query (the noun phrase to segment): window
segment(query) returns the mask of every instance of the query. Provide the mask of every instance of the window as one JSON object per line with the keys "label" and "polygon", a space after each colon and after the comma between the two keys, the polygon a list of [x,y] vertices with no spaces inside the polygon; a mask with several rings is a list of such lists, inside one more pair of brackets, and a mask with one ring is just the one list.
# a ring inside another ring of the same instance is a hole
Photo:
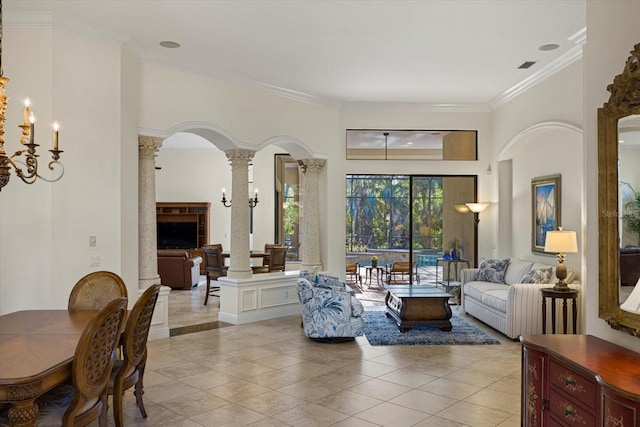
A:
{"label": "window", "polygon": [[346,175],[346,252],[347,258],[368,266],[373,251],[384,264],[396,261],[433,262],[448,249],[449,242],[455,239],[460,243],[467,259],[475,260],[475,236],[473,216],[456,211],[455,206],[475,200],[477,176],[422,176],[400,175]]}
{"label": "window", "polygon": [[365,129],[348,129],[346,137],[346,160],[477,160],[477,131],[469,130],[378,130]]}
{"label": "window", "polygon": [[300,221],[301,217],[300,194],[300,174],[297,161],[289,155],[283,154],[275,154],[275,216],[276,220],[275,235],[275,244],[284,245],[288,246],[287,257],[288,260],[300,260],[301,225]]}

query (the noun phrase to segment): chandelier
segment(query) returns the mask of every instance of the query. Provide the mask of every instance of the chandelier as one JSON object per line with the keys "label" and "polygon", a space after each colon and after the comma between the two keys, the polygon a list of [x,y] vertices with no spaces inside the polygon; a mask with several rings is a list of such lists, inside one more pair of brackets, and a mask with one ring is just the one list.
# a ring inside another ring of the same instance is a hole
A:
{"label": "chandelier", "polygon": [[48,165],[50,171],[56,170],[58,175],[51,179],[41,176],[38,172],[38,155],[35,151],[39,145],[35,143],[35,117],[30,108],[30,99],[25,100],[23,124],[19,125],[22,130],[22,135],[20,139],[21,149],[8,156],[4,148],[5,117],[8,98],[5,94],[5,84],[10,80],[3,75],[2,60],[2,37],[3,33],[2,18],[2,4],[0,0],[0,191],[7,185],[10,179],[11,169],[14,169],[16,175],[25,183],[32,184],[39,178],[48,182],[55,182],[62,178],[64,171],[64,166],[58,161],[62,152],[58,147],[58,125],[56,121],[53,126],[53,149],[49,150],[52,154],[52,159]]}

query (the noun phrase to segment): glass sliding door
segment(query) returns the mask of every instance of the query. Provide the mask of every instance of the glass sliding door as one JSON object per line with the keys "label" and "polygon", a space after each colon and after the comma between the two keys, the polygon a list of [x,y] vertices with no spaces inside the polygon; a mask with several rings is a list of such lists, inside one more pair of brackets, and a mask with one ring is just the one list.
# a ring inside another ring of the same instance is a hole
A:
{"label": "glass sliding door", "polygon": [[359,262],[361,267],[371,266],[374,257],[380,267],[398,261],[410,261],[420,275],[429,271],[428,267],[435,267],[437,259],[448,253],[454,243],[458,251],[472,260],[475,255],[473,251],[476,236],[473,227],[473,216],[467,212],[460,212],[459,206],[464,206],[465,202],[475,201],[476,176],[420,176],[398,175],[346,175],[346,256],[348,262]]}

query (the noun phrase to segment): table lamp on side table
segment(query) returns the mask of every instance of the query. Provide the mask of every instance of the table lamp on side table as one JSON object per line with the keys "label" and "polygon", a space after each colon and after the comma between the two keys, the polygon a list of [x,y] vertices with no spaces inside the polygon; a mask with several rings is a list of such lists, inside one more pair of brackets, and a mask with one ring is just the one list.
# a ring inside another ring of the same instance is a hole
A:
{"label": "table lamp on side table", "polygon": [[556,276],[559,280],[553,288],[556,291],[569,291],[571,290],[564,281],[567,276],[567,269],[564,263],[566,253],[577,253],[577,240],[575,231],[563,231],[561,226],[557,231],[547,231],[546,236],[544,251],[557,254],[558,262],[559,262],[556,268]]}

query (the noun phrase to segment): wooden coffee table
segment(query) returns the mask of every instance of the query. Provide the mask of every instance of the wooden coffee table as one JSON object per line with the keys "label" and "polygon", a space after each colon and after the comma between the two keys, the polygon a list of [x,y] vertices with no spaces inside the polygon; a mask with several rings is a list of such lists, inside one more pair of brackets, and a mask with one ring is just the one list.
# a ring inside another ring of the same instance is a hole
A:
{"label": "wooden coffee table", "polygon": [[431,325],[439,327],[443,331],[451,331],[452,327],[450,320],[452,312],[448,301],[453,295],[431,286],[409,285],[389,285],[385,287],[388,291],[385,299],[386,311],[386,315],[393,318],[396,322],[399,328],[400,332],[405,332],[414,326],[421,325]]}

